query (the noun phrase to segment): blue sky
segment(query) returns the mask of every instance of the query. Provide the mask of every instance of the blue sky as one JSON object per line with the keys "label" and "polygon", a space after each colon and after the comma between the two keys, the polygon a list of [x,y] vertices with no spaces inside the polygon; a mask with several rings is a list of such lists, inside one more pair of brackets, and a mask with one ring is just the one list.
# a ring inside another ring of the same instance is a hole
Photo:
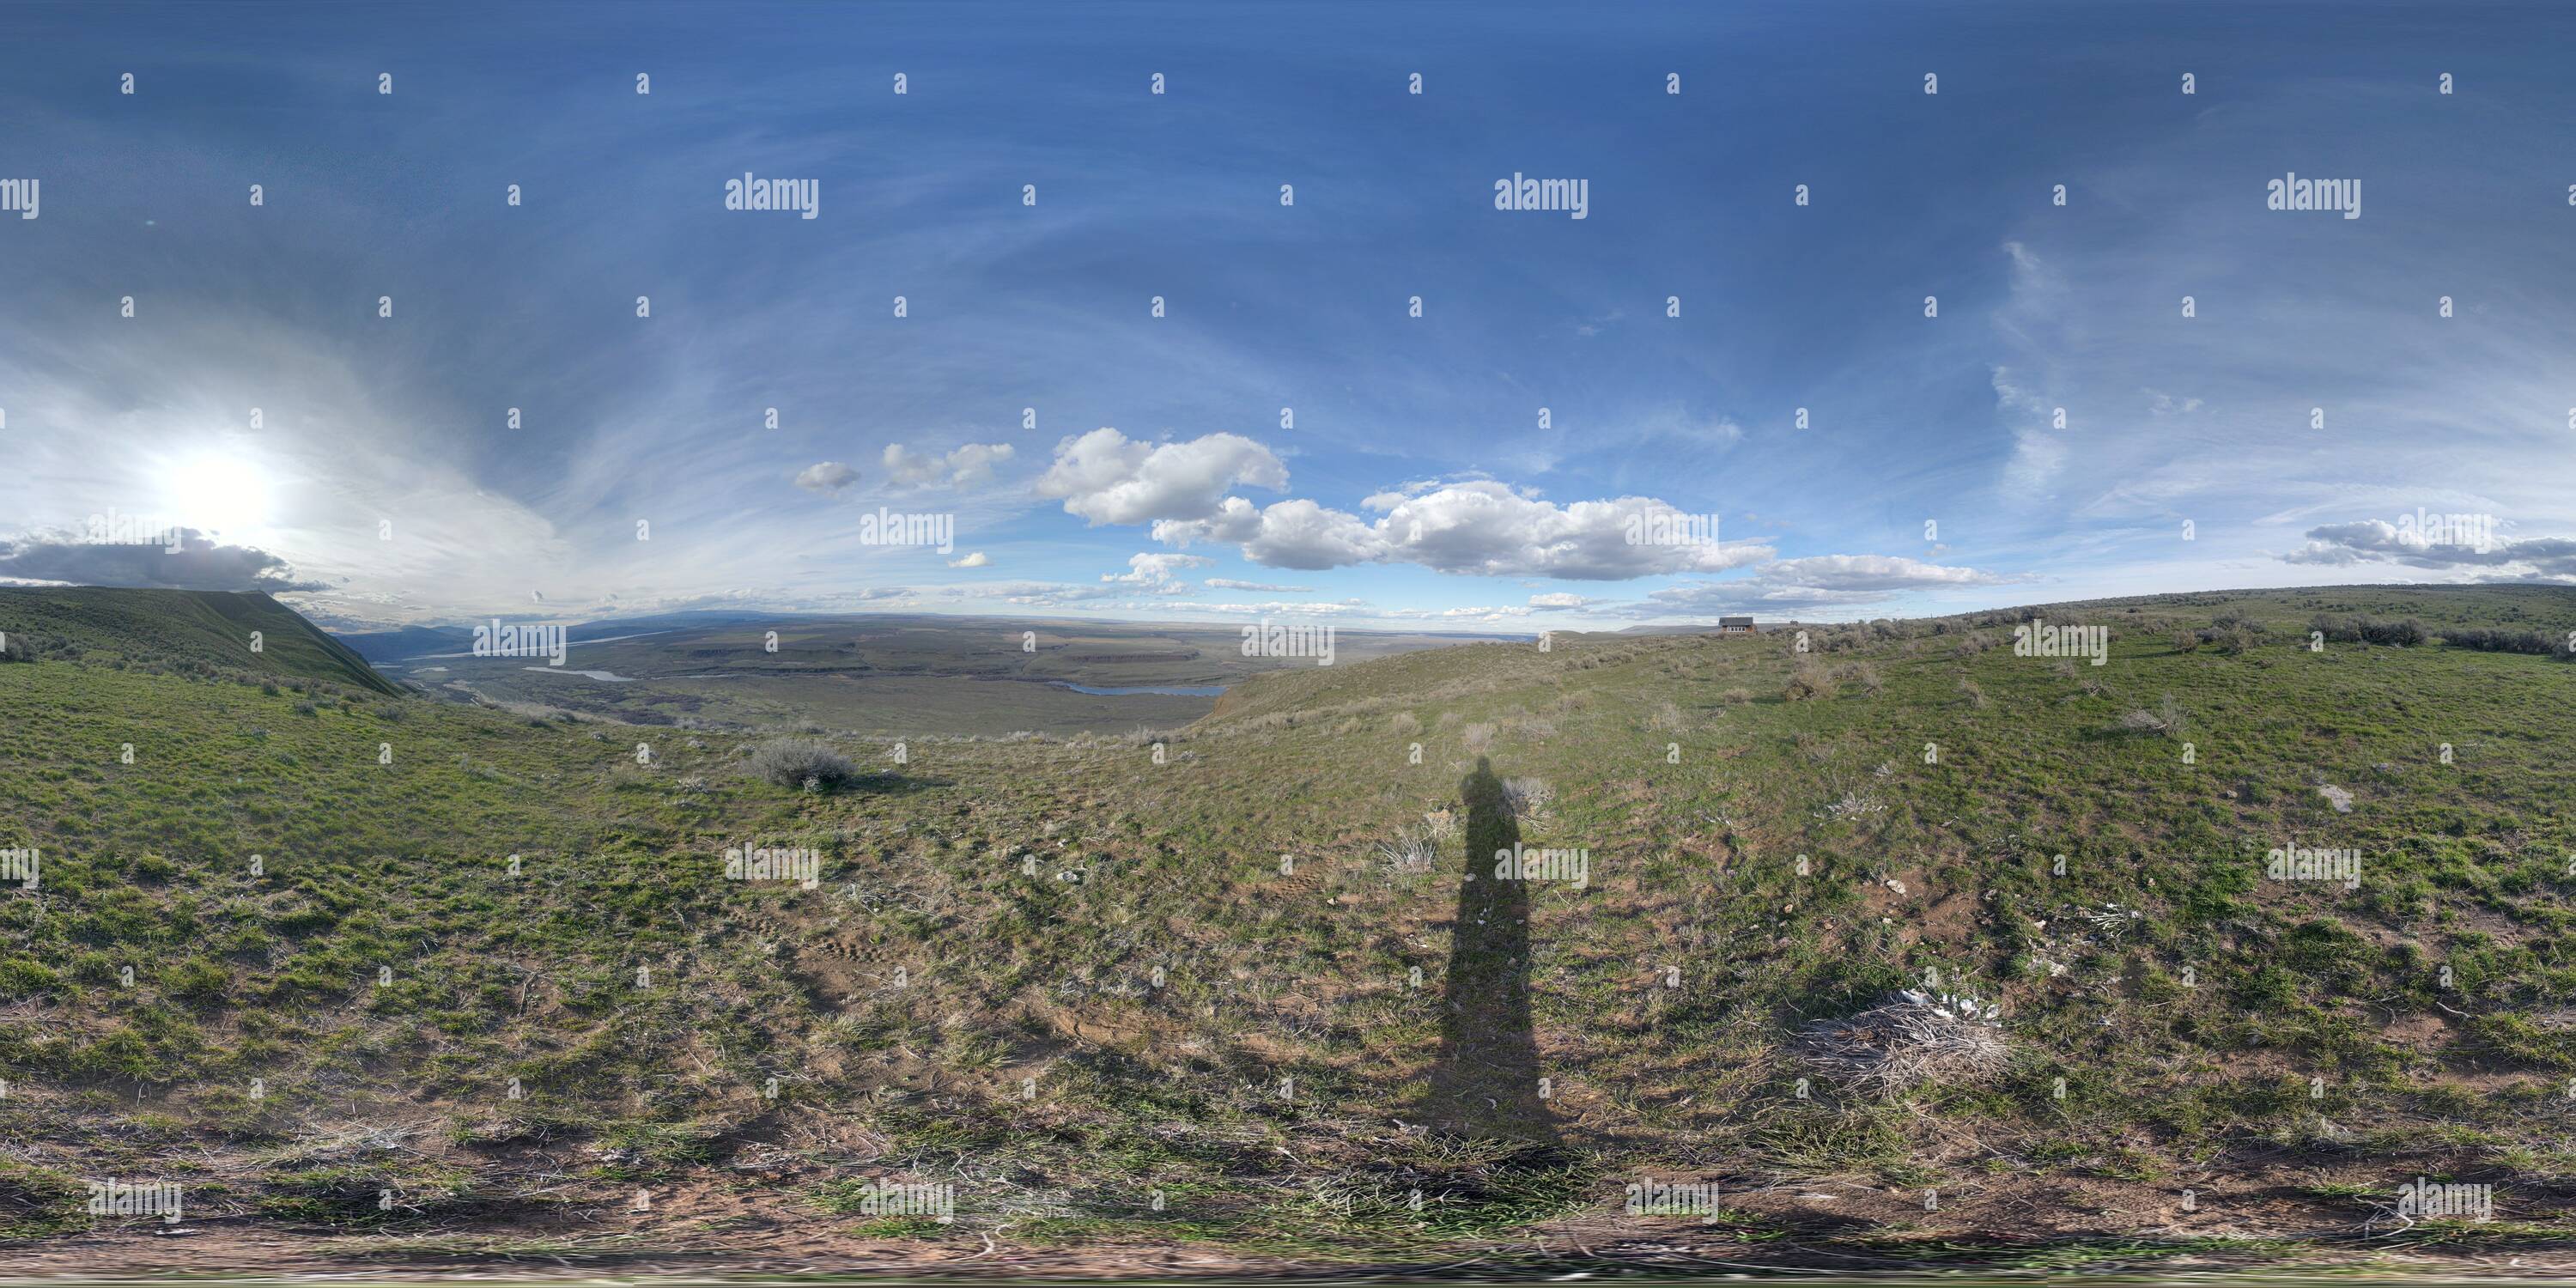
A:
{"label": "blue sky", "polygon": [[[1739,612],[1822,620],[2229,586],[2576,577],[2576,156],[2567,148],[2576,13],[2543,7],[2244,5],[965,5],[13,6],[0,16],[0,177],[40,180],[38,218],[0,212],[0,578],[303,586],[290,600],[334,625],[727,607],[1227,617],[1314,614],[1356,625],[1611,627]],[[1584,180],[1586,213],[1495,210],[1494,181],[1516,175]],[[2270,179],[2357,179],[2361,214],[2266,209]],[[813,180],[817,215],[725,209],[726,179]],[[198,532],[179,556],[87,541],[92,515]],[[878,509],[953,523],[947,551],[871,541]],[[1718,542],[1629,542],[1628,520],[1709,517]]]}

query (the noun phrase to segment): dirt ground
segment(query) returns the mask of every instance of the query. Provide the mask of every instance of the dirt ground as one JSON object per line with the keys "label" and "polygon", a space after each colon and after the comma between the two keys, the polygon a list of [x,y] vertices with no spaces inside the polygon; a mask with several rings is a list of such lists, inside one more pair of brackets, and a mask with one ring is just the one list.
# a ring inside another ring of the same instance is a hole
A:
{"label": "dirt ground", "polygon": [[[168,1226],[149,1220],[104,1221],[90,1230],[0,1249],[0,1280],[150,1278],[222,1275],[330,1277],[386,1282],[453,1277],[489,1281],[686,1279],[833,1275],[884,1278],[1232,1280],[1471,1279],[1833,1273],[1835,1278],[2120,1276],[2212,1278],[2296,1270],[2369,1277],[2514,1279],[2576,1277],[2576,1230],[2563,1195],[2498,1214],[2517,1231],[2511,1239],[2424,1240],[2424,1231],[2367,1205],[2322,1206],[2298,1191],[2318,1181],[2313,1171],[2288,1171],[2191,1186],[2194,1210],[2183,1211],[2177,1189],[2105,1180],[2040,1186],[2022,1178],[1941,1195],[1927,1212],[1921,1194],[1840,1182],[1797,1182],[1725,1193],[1728,1225],[1684,1217],[1632,1218],[1611,1206],[1534,1226],[1516,1241],[1429,1243],[1398,1259],[1359,1254],[1299,1261],[1203,1245],[1016,1244],[1007,1228],[990,1234],[963,1230],[933,1240],[889,1241],[853,1236],[851,1219],[824,1217],[759,1190],[713,1184],[656,1191],[651,1211],[638,1211],[606,1190],[528,1221],[400,1233],[340,1234],[259,1217],[212,1214]],[[2217,1240],[2297,1240],[2290,1256],[2278,1244],[2233,1248]]]}

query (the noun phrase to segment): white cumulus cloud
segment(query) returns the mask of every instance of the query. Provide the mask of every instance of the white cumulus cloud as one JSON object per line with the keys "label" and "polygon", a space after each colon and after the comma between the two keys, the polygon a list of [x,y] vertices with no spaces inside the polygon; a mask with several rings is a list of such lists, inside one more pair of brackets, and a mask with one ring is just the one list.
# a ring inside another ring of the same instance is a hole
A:
{"label": "white cumulus cloud", "polygon": [[1558,505],[1496,481],[1470,481],[1416,486],[1370,496],[1366,504],[1385,513],[1373,521],[1300,498],[1258,508],[1239,497],[1227,497],[1202,518],[1156,522],[1154,537],[1183,547],[1197,539],[1236,543],[1246,559],[1265,566],[1312,570],[1375,562],[1411,563],[1454,574],[1617,580],[1660,574],[1718,572],[1768,559],[1776,552],[1760,543],[1719,541],[1714,516],[1689,514],[1663,501],[1635,496]]}
{"label": "white cumulus cloud", "polygon": [[1129,571],[1123,574],[1101,574],[1104,583],[1138,586],[1153,594],[1181,594],[1190,592],[1190,587],[1175,576],[1179,570],[1208,566],[1216,562],[1206,557],[1186,554],[1149,552],[1131,555]]}
{"label": "white cumulus cloud", "polygon": [[1286,467],[1265,445],[1235,434],[1217,433],[1184,442],[1155,444],[1129,439],[1112,427],[1059,441],[1052,466],[1036,483],[1039,496],[1063,500],[1065,510],[1094,524],[1135,524],[1156,521],[1201,521],[1217,515],[1228,489],[1241,485],[1277,490],[1287,485]]}
{"label": "white cumulus cloud", "polygon": [[847,465],[838,462],[826,461],[810,465],[796,475],[793,481],[800,488],[828,495],[836,494],[858,479],[859,473]]}

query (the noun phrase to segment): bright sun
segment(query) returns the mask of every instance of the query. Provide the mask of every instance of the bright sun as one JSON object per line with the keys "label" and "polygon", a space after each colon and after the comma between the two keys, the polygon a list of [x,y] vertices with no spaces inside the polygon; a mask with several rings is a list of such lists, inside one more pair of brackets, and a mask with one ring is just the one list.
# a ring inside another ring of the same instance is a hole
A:
{"label": "bright sun", "polygon": [[266,521],[269,501],[267,480],[255,466],[241,457],[209,455],[184,461],[167,481],[175,512],[167,517],[174,523],[238,538]]}

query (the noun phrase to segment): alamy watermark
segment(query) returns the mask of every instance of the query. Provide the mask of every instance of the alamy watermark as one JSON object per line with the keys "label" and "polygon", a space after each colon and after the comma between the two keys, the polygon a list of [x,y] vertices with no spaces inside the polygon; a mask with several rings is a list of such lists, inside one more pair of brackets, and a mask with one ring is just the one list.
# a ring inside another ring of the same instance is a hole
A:
{"label": "alamy watermark", "polygon": [[1625,1185],[1626,1213],[1631,1216],[1711,1216],[1718,1212],[1718,1186],[1708,1182],[1668,1182],[1650,1179]]}
{"label": "alamy watermark", "polygon": [[2018,657],[2061,658],[2088,658],[2093,666],[2106,665],[2109,627],[2097,625],[2057,625],[2035,618],[2013,628],[2013,654]]}
{"label": "alamy watermark", "polygon": [[1257,625],[1242,626],[1241,655],[1248,658],[1314,658],[1318,666],[1331,666],[1335,659],[1335,626],[1324,623],[1275,623],[1264,617]]}
{"label": "alamy watermark", "polygon": [[911,1217],[930,1216],[943,1225],[954,1222],[954,1203],[953,1186],[942,1183],[898,1184],[872,1180],[857,1191],[856,1212],[868,1216]]}
{"label": "alamy watermark", "polygon": [[0,883],[16,881],[22,890],[34,890],[39,888],[41,853],[39,849],[30,847],[0,848]]}
{"label": "alamy watermark", "polygon": [[2430,547],[2439,546],[2468,548],[2479,554],[2489,553],[2495,546],[2495,517],[2491,514],[2445,514],[2429,513],[2419,506],[2413,513],[2398,515],[2395,525],[2397,542],[2405,545]]}
{"label": "alamy watermark", "polygon": [[731,211],[785,211],[798,213],[805,220],[817,219],[819,210],[819,180],[755,178],[751,172],[745,172],[740,179],[726,179],[724,209]]}
{"label": "alamy watermark", "polygon": [[952,513],[895,513],[880,506],[873,512],[859,515],[859,539],[862,544],[873,546],[922,546],[935,548],[941,554],[953,553],[955,518]]}
{"label": "alamy watermark", "polygon": [[2326,881],[2341,882],[2347,891],[2358,888],[2363,860],[2358,849],[2318,849],[2292,844],[2268,851],[2265,872],[2266,879],[2277,881]]}
{"label": "alamy watermark", "polygon": [[728,879],[747,881],[793,881],[808,891],[819,885],[820,853],[815,849],[790,847],[772,848],[754,847],[747,844],[724,850],[725,875]]}
{"label": "alamy watermark", "polygon": [[1567,212],[1573,220],[1585,220],[1588,215],[1588,179],[1539,179],[1526,177],[1517,171],[1510,178],[1495,180],[1494,209],[1501,211]]}
{"label": "alamy watermark", "polygon": [[112,1177],[102,1181],[89,1181],[87,1209],[91,1216],[160,1216],[165,1223],[176,1224],[182,1219],[182,1197],[180,1184],[169,1181],[130,1183]]}
{"label": "alamy watermark", "polygon": [[1496,849],[1493,877],[1506,880],[1563,882],[1578,890],[1588,888],[1588,848],[1532,848],[1516,842],[1508,849]]}
{"label": "alamy watermark", "polygon": [[40,205],[40,181],[32,178],[18,179],[0,179],[0,212],[16,212],[23,221],[38,218]]}
{"label": "alamy watermark", "polygon": [[158,546],[173,554],[183,552],[186,529],[162,517],[127,515],[112,508],[103,514],[94,513],[88,516],[84,538],[89,544],[142,546]]}
{"label": "alamy watermark", "polygon": [[2340,211],[2346,220],[2359,219],[2361,210],[2358,179],[2302,179],[2292,170],[2282,178],[2267,181],[2266,209],[2277,211]]}
{"label": "alamy watermark", "polygon": [[560,624],[505,624],[495,617],[487,625],[479,624],[473,628],[472,655],[478,657],[543,658],[552,666],[564,666],[568,653],[567,628]]}
{"label": "alamy watermark", "polygon": [[2493,1186],[2485,1183],[2433,1183],[2420,1175],[2411,1182],[2400,1186],[2398,1190],[2397,1215],[2407,1218],[2463,1217],[2482,1222],[2492,1220],[2494,1213]]}
{"label": "alamy watermark", "polygon": [[1664,509],[1630,512],[1623,520],[1623,536],[1626,544],[1632,546],[1715,546],[1720,544],[1718,514],[1699,515]]}

